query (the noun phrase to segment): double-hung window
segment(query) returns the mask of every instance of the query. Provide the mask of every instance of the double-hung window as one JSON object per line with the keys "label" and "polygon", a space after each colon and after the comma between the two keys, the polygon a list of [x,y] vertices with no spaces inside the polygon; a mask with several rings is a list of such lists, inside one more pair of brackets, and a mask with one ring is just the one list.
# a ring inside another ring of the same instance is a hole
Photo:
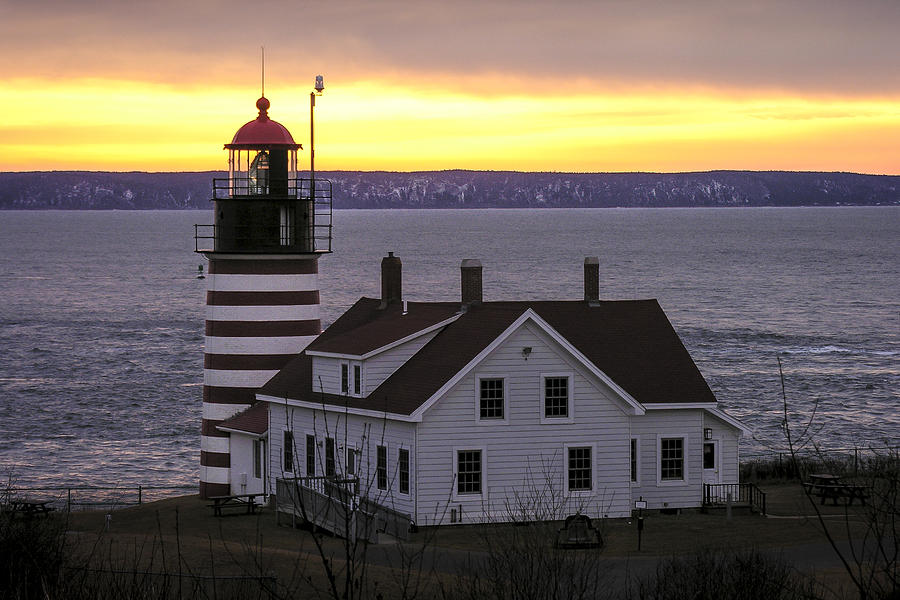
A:
{"label": "double-hung window", "polygon": [[592,447],[568,447],[568,487],[569,491],[584,491],[592,489]]}
{"label": "double-hung window", "polygon": [[482,488],[483,478],[482,451],[479,449],[471,449],[469,450],[459,450],[456,452],[457,472],[457,487],[456,491],[458,495],[475,494],[482,494]]}
{"label": "double-hung window", "polygon": [[479,419],[483,420],[492,419],[504,420],[504,379],[500,378],[483,378],[479,380]]}
{"label": "double-hung window", "polygon": [[573,416],[572,387],[572,378],[570,374],[564,373],[542,374],[541,379],[541,421],[545,423],[550,422],[572,422]]}
{"label": "double-hung window", "polygon": [[684,480],[684,438],[660,438],[660,481],[667,481]]}
{"label": "double-hung window", "polygon": [[359,396],[361,392],[362,374],[361,365],[357,364],[353,366],[353,395]]}

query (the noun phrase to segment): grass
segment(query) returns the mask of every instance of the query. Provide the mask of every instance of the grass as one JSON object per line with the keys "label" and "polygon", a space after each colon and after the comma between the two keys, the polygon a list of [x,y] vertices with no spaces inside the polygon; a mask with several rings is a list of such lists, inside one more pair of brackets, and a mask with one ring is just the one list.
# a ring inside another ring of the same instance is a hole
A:
{"label": "grass", "polygon": [[[310,531],[276,525],[274,512],[267,509],[257,516],[239,515],[215,518],[205,502],[194,495],[168,499],[111,513],[108,531],[105,512],[72,513],[68,527],[81,552],[133,567],[138,563],[175,572],[187,571],[199,575],[274,575],[281,586],[325,589],[326,582]],[[641,549],[638,553],[636,522],[629,519],[609,519],[599,524],[604,538],[603,557],[631,560],[639,558],[679,556],[716,548],[752,548],[782,551],[793,546],[823,543],[820,527],[798,484],[762,485],[768,496],[769,517],[748,514],[726,519],[724,513],[704,514],[689,509],[672,516],[650,511],[646,516]],[[434,551],[433,558],[423,564],[425,589],[454,577],[467,556],[485,551],[485,536],[502,535],[509,525],[478,526],[466,525],[423,529],[402,546],[410,556],[416,549],[426,545]],[[399,595],[397,562],[391,558],[394,544],[370,545],[366,559],[370,576],[385,596]],[[339,568],[344,555],[343,540],[327,536],[323,538],[325,553]],[[839,518],[860,511],[860,507],[824,506],[823,513]],[[819,576],[841,579],[833,570],[818,568]]]}

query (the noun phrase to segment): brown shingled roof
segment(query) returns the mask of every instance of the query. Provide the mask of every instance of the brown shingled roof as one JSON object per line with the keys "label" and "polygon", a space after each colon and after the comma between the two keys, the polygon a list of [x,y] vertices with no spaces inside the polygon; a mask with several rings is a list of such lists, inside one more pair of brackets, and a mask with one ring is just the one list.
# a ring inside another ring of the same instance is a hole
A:
{"label": "brown shingled roof", "polygon": [[[582,301],[510,302],[487,302],[470,308],[455,321],[444,327],[433,339],[365,399],[314,393],[311,377],[311,360],[304,355],[293,360],[261,389],[260,393],[273,396],[378,410],[399,414],[411,414],[530,308],[573,345],[591,362],[642,404],[701,402],[715,403],[716,399],[656,300],[604,301],[590,304]],[[330,352],[353,354],[362,347],[377,348],[407,336],[398,332],[405,326],[399,308],[393,312],[376,311],[378,300],[363,298],[314,342],[315,349],[330,348]],[[433,323],[440,322],[439,313],[460,306],[455,303],[419,303],[409,305],[424,311],[432,308]],[[367,334],[364,342],[356,341],[352,333],[363,329]]]}
{"label": "brown shingled roof", "polygon": [[220,423],[216,428],[234,430],[259,435],[265,434],[268,429],[268,405],[264,402],[258,402],[245,410]]}
{"label": "brown shingled roof", "polygon": [[381,301],[367,298],[362,298],[329,328],[329,335],[322,335],[309,345],[307,349],[313,351],[345,354],[360,356],[424,330],[450,318],[460,311],[460,303],[427,303],[407,302],[407,314],[402,314],[402,306],[398,303],[392,303],[383,309],[379,309]]}

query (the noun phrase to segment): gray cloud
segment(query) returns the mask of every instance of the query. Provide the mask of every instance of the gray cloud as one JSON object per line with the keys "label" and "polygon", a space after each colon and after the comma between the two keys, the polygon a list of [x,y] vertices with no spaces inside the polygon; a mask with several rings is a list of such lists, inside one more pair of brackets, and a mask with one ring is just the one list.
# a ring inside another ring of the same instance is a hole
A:
{"label": "gray cloud", "polygon": [[202,0],[189,2],[82,2],[38,1],[4,7],[0,27],[0,49],[7,63],[0,73],[46,76],[112,75],[184,85],[213,82],[225,84],[244,81],[258,69],[258,46],[266,44],[272,77],[297,78],[320,72],[348,79],[358,77],[410,78],[461,77],[461,86],[495,74],[558,90],[577,85],[644,87],[690,86],[736,90],[761,88],[829,95],[894,95],[900,92],[900,3],[895,0],[712,2],[585,1],[539,2],[526,0],[431,2],[396,1],[248,2]]}

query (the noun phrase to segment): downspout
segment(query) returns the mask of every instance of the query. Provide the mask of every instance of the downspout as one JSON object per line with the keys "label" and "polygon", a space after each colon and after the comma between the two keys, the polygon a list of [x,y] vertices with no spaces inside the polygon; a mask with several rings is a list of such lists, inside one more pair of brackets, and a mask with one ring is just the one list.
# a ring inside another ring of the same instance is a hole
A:
{"label": "downspout", "polygon": [[415,460],[415,475],[414,498],[414,521],[417,525],[419,524],[418,503],[418,476],[419,472],[418,465],[418,423],[414,423],[414,438]]}

